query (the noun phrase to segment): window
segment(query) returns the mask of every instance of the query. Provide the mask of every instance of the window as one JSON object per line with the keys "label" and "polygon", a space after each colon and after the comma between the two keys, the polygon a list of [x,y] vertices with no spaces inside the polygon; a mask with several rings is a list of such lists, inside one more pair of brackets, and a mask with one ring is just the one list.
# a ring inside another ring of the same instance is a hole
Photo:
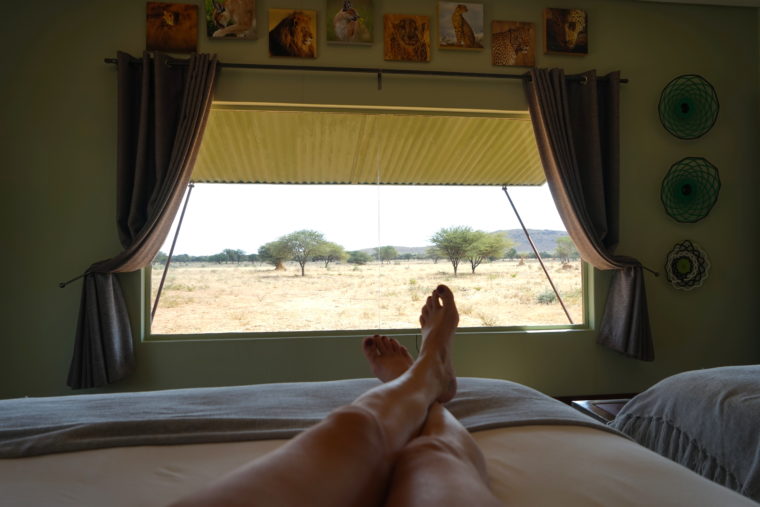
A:
{"label": "window", "polygon": [[[214,107],[193,177],[195,184],[152,325],[152,334],[259,333],[408,329],[418,327],[419,308],[430,290],[443,281],[458,293],[461,327],[490,327],[568,325],[568,320],[514,216],[500,183],[532,184],[508,187],[574,323],[584,322],[582,265],[563,228],[543,178],[529,120],[525,113],[442,111],[396,111],[281,109],[271,107]],[[458,234],[473,245],[460,256],[440,251],[433,242]],[[173,231],[151,273],[152,301],[156,295]]]}

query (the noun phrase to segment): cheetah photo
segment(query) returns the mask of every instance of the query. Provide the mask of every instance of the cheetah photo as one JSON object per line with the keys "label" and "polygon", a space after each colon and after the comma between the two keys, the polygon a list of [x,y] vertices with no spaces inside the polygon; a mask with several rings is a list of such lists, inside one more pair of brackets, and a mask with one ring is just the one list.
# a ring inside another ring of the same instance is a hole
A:
{"label": "cheetah photo", "polygon": [[502,21],[492,21],[491,27],[492,51],[492,64],[498,66],[526,66],[530,67],[535,65],[536,32],[534,23],[526,22]]}
{"label": "cheetah photo", "polygon": [[443,49],[480,50],[484,49],[484,29],[483,4],[477,3],[465,3],[440,1],[438,5],[438,48]]}
{"label": "cheetah photo", "polygon": [[584,55],[588,54],[588,17],[586,11],[578,9],[564,9],[546,8],[544,14],[545,54],[563,54]]}

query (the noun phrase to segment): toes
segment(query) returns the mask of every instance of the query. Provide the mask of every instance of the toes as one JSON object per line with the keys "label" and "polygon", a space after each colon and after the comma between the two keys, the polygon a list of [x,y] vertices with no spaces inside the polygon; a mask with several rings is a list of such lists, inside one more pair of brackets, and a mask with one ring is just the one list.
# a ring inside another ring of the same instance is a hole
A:
{"label": "toes", "polygon": [[377,348],[380,355],[392,355],[399,352],[399,346],[400,346],[396,340],[383,335],[376,337]]}
{"label": "toes", "polygon": [[400,354],[402,354],[410,360],[410,361],[414,359],[413,358],[407,348],[399,343],[398,346],[399,346]]}
{"label": "toes", "polygon": [[439,310],[442,306],[439,294],[436,289],[436,291],[433,291],[432,296],[429,298],[432,302],[433,307]]}
{"label": "toes", "polygon": [[434,293],[442,300],[445,305],[450,305],[454,303],[454,298],[453,293],[450,288],[445,285],[441,284],[436,289]]}
{"label": "toes", "polygon": [[362,345],[364,352],[375,356],[381,345],[381,337],[378,335],[373,335],[364,338]]}

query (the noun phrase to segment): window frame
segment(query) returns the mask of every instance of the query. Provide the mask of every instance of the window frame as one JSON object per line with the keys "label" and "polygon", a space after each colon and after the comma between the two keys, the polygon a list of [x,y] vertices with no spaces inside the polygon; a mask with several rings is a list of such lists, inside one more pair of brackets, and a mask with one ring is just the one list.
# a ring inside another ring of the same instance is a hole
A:
{"label": "window frame", "polygon": [[[380,329],[336,330],[297,331],[247,332],[227,332],[182,334],[153,334],[151,328],[151,296],[152,264],[140,270],[141,304],[141,316],[140,321],[141,341],[148,342],[239,340],[249,340],[253,341],[275,339],[306,338],[359,338],[378,333],[393,337],[419,335],[418,330],[411,328]],[[599,275],[598,271],[585,261],[581,261],[581,276],[583,308],[582,312],[583,322],[574,324],[498,326],[492,327],[461,327],[457,330],[459,335],[476,334],[480,335],[489,334],[521,333],[527,335],[534,333],[557,332],[586,332],[594,329],[599,318],[598,308],[600,308],[598,299]]]}
{"label": "window frame", "polygon": [[[245,332],[221,332],[186,334],[153,334],[151,327],[151,280],[153,267],[150,265],[141,271],[140,277],[141,295],[140,333],[142,341],[162,342],[167,341],[247,340],[329,337],[357,337],[380,332],[390,336],[406,336],[417,333],[415,329],[379,329],[291,331]],[[527,111],[513,111],[412,107],[291,104],[277,103],[249,103],[214,101],[211,108],[223,110],[241,107],[253,109],[280,110],[303,110],[329,112],[342,111],[381,111],[417,113],[423,112],[427,114],[436,115],[451,113],[468,116],[502,116],[529,117]],[[586,331],[594,329],[597,319],[596,284],[596,269],[581,260],[582,312],[582,323],[572,324],[499,326],[491,327],[459,327],[458,334],[491,334],[549,332],[564,331]]]}

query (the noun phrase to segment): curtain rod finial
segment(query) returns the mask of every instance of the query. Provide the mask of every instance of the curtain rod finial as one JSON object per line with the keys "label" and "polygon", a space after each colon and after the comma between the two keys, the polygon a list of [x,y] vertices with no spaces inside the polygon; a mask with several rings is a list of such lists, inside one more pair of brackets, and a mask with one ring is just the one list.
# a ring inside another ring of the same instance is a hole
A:
{"label": "curtain rod finial", "polygon": [[647,267],[642,265],[642,268],[647,271],[649,272],[656,277],[658,277],[660,276],[659,272],[653,270]]}
{"label": "curtain rod finial", "polygon": [[74,278],[65,282],[61,282],[57,284],[59,288],[64,288],[71,283],[85,276],[87,273],[85,272]]}

